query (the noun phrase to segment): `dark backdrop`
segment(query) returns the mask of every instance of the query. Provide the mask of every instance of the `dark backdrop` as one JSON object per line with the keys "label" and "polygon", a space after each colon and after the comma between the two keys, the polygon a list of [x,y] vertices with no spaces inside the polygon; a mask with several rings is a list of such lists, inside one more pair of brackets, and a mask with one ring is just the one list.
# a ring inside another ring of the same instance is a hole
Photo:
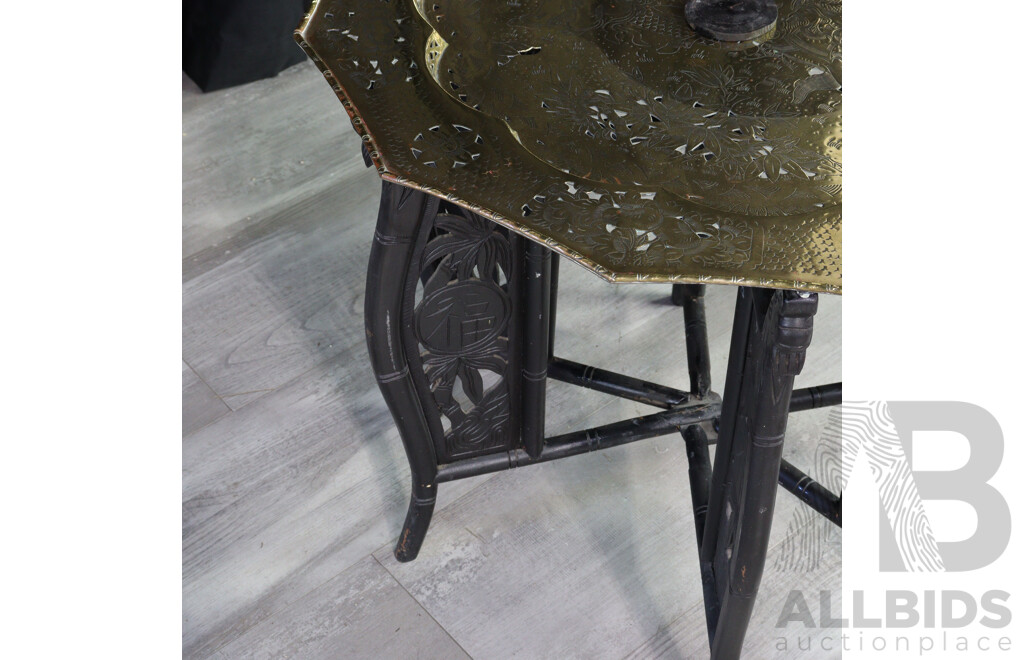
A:
{"label": "dark backdrop", "polygon": [[305,59],[305,55],[292,38],[292,31],[298,27],[312,0],[183,0],[183,70],[204,92],[224,88],[276,75],[280,71]]}

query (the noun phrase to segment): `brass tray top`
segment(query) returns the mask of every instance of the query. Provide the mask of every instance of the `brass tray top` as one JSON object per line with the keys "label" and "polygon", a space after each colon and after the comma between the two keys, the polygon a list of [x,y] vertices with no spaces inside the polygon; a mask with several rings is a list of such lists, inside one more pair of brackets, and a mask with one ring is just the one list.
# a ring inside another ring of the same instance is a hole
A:
{"label": "brass tray top", "polygon": [[317,0],[295,37],[339,95],[382,178],[437,194],[539,241],[611,281],[730,283],[841,294],[841,2],[837,0],[779,0],[775,31],[747,43],[725,43],[698,36],[686,23],[683,0],[597,0],[575,3],[558,0]]}

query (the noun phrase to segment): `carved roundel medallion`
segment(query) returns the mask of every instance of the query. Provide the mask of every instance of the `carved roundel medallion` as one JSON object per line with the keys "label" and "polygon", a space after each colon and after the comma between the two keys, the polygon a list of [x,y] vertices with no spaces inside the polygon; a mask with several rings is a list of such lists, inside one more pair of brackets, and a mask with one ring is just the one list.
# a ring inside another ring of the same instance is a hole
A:
{"label": "carved roundel medallion", "polygon": [[421,343],[431,352],[437,354],[461,354],[483,348],[497,337],[506,327],[510,313],[510,303],[504,292],[495,286],[478,280],[451,283],[424,298],[416,317],[416,332]]}

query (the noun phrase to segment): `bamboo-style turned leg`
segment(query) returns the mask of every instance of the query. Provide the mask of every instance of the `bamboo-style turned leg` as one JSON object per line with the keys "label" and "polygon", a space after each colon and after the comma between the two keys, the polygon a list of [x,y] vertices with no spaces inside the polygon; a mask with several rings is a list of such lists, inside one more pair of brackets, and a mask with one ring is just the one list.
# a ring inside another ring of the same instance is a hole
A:
{"label": "bamboo-style turned leg", "polygon": [[713,660],[738,659],[765,563],[794,378],[801,371],[811,337],[818,296],[790,291],[744,288],[739,289],[714,467],[712,474],[707,513],[700,554],[705,590],[705,603]]}

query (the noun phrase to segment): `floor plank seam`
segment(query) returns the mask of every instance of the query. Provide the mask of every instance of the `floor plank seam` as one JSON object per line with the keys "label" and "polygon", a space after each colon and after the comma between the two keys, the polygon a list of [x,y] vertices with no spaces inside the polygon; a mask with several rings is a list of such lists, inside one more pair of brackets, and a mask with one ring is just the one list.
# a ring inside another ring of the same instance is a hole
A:
{"label": "floor plank seam", "polygon": [[426,607],[406,589],[405,585],[382,563],[376,557],[371,555],[378,564],[395,582],[431,619],[467,657],[473,660],[473,656],[467,652],[465,648],[458,641],[444,626],[442,626]]}
{"label": "floor plank seam", "polygon": [[[355,559],[307,590],[300,593],[290,600],[267,612],[265,616],[258,618],[231,637],[212,649],[206,658],[211,658],[217,655],[226,647],[245,635],[251,630],[273,619],[280,613],[285,611],[315,592],[361,562],[366,560],[368,556],[364,555]],[[329,549],[324,549],[319,555],[329,552]],[[394,577],[388,572],[388,576]]]}
{"label": "floor plank seam", "polygon": [[[705,613],[703,599],[697,604],[673,619],[628,653],[620,658],[620,660],[630,660],[642,649],[653,641],[661,634],[667,634],[677,622],[689,618],[695,619],[695,625],[706,626]],[[815,525],[820,523],[820,519],[813,518],[793,530],[793,534],[789,534],[770,547],[768,554],[769,561],[782,545],[791,537]]]}
{"label": "floor plank seam", "polygon": [[[199,381],[205,385],[217,398],[222,403],[227,406],[226,402],[223,401],[223,397],[219,394],[195,368],[182,356],[182,362],[189,368]],[[230,411],[230,406],[228,406],[228,407]]]}
{"label": "floor plank seam", "polygon": [[[281,391],[320,368],[334,360],[345,358],[344,354],[337,354],[326,358],[320,362],[315,364],[305,371],[282,383],[276,387],[267,389],[261,389],[227,395],[224,397],[243,396],[249,394],[262,392],[262,395],[251,400],[242,405],[237,408],[232,408],[219,394],[218,396],[229,409],[230,413],[237,413],[254,403],[261,401],[271,394]],[[225,415],[202,427],[205,428],[223,419],[228,415]],[[195,431],[189,433],[191,436]]]}
{"label": "floor plank seam", "polygon": [[182,356],[182,361],[196,379],[210,391],[216,399],[223,405],[225,409],[222,413],[198,427],[193,428],[186,433],[182,432],[182,441],[189,437],[227,417],[234,411],[198,372]]}
{"label": "floor plank seam", "polygon": [[[249,221],[231,233],[226,233],[217,240],[182,257],[182,282],[183,286],[227,263],[276,229],[296,229],[295,225],[301,226],[301,218],[312,217],[309,213],[302,213],[308,206],[316,202],[319,198],[333,193],[336,180],[327,180],[322,187],[318,187],[307,196],[301,196],[256,213],[257,219],[253,220],[252,216],[236,219],[228,228]],[[374,216],[368,216],[364,221],[356,220],[352,225],[360,224],[364,235],[372,236]],[[368,239],[366,243],[367,250],[372,240]],[[327,179],[337,179],[333,175],[328,175]],[[340,222],[348,219],[339,217]]]}
{"label": "floor plank seam", "polygon": [[203,425],[192,430],[187,433],[182,435],[182,440],[183,442],[197,433],[213,425],[234,413],[235,411],[230,408],[230,406],[227,406],[228,409],[221,415],[215,419],[211,420]]}

